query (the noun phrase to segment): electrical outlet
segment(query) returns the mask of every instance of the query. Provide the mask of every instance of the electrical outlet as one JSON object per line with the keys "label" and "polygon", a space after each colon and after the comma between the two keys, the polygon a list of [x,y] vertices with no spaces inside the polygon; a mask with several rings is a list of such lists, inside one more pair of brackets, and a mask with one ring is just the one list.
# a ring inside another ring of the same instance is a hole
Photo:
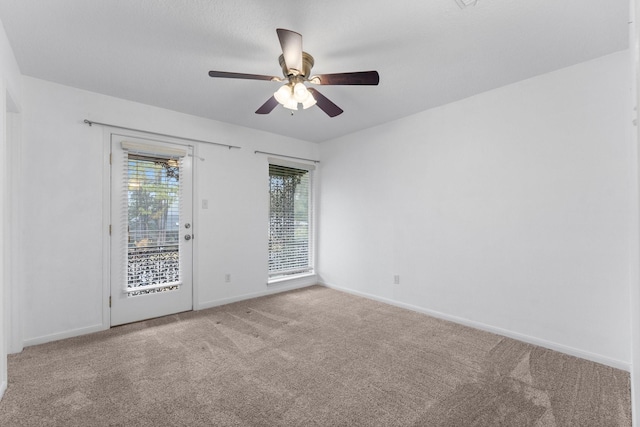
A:
{"label": "electrical outlet", "polygon": [[225,273],[225,283],[230,283],[231,281],[231,274],[227,273],[226,275]]}
{"label": "electrical outlet", "polygon": [[394,282],[393,282],[395,285],[400,284],[400,276],[398,275],[394,275]]}

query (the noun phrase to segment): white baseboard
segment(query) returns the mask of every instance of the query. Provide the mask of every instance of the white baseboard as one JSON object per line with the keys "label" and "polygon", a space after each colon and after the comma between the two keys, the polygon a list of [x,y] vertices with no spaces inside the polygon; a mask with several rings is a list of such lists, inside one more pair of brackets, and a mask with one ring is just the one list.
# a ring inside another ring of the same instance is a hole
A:
{"label": "white baseboard", "polygon": [[[240,295],[234,297],[204,302],[197,305],[193,310],[200,310],[258,297],[316,285],[317,283],[315,276],[311,277],[305,281],[295,280],[288,282],[283,282],[276,284],[269,285],[267,290],[259,292]],[[105,324],[99,324],[87,327],[75,329],[58,333],[42,336],[26,339],[22,344],[26,347],[83,335],[98,332],[109,329],[111,325]]]}
{"label": "white baseboard", "polygon": [[[364,292],[362,292],[320,281],[311,283],[301,283],[270,285],[267,290],[199,303],[195,310],[201,310],[241,301],[296,289],[300,289],[318,284],[348,293],[428,315],[445,320],[493,333],[557,351],[570,355],[630,372],[632,364],[604,356],[546,340],[459,317],[446,314],[422,307],[405,303]],[[24,341],[24,347],[65,339],[109,329],[109,325],[100,324],[91,326],[28,339]],[[0,385],[0,396],[3,391],[2,387],[6,388],[6,382]]]}
{"label": "white baseboard", "polygon": [[564,353],[569,355],[588,360],[615,368],[630,372],[631,366],[630,362],[625,362],[604,356],[546,340],[493,326],[463,318],[458,317],[439,312],[422,307],[409,304],[363,292],[342,287],[320,281],[317,283],[323,286],[388,304],[459,324],[521,341],[527,343]]}
{"label": "white baseboard", "polygon": [[245,300],[269,295],[316,285],[318,282],[314,280],[313,283],[303,283],[285,284],[284,282],[279,284],[270,284],[268,289],[259,292],[244,294],[232,297],[209,301],[200,303],[194,310],[201,310],[224,305]]}
{"label": "white baseboard", "polygon": [[2,383],[0,383],[0,399],[1,401],[7,389],[7,381],[2,381]]}
{"label": "white baseboard", "polygon": [[58,333],[42,336],[28,339],[24,341],[24,347],[41,344],[45,343],[74,337],[97,332],[109,329],[109,325],[104,325],[101,324],[97,325],[87,327],[75,329]]}
{"label": "white baseboard", "polygon": [[634,380],[638,375],[638,370],[637,365],[632,363],[630,375],[631,379],[630,383],[631,387],[632,426],[636,427],[640,425],[640,416],[638,415],[638,411],[640,408],[638,404],[639,399],[640,387],[636,386],[638,382]]}

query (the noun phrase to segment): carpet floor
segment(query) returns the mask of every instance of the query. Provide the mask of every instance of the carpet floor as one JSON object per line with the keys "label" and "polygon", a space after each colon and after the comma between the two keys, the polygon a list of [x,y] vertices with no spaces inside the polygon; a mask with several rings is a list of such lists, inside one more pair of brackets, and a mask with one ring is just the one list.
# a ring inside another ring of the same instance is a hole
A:
{"label": "carpet floor", "polygon": [[118,327],[102,332],[26,348],[22,353],[8,356],[9,387],[0,403],[0,426],[483,426],[631,426],[629,373],[518,341],[319,286],[309,288],[258,298],[202,311],[190,312]]}

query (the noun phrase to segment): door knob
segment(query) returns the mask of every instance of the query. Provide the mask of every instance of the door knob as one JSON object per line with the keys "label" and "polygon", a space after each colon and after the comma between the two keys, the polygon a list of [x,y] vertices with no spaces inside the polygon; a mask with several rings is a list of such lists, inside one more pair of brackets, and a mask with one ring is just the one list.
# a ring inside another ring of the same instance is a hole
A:
{"label": "door knob", "polygon": [[190,239],[191,241],[192,236],[188,234],[184,236],[185,240],[189,241]]}

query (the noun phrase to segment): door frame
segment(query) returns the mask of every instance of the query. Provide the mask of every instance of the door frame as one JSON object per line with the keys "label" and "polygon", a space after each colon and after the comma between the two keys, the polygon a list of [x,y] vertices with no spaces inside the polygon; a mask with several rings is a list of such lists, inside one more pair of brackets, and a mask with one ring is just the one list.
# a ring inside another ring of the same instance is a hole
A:
{"label": "door frame", "polygon": [[[111,214],[111,164],[110,160],[111,154],[111,135],[115,134],[133,138],[144,139],[172,144],[187,145],[193,147],[192,155],[194,160],[199,158],[198,153],[198,144],[192,140],[149,133],[142,131],[137,131],[104,125],[102,133],[103,163],[102,190],[103,194],[102,225],[103,232],[102,253],[102,330],[111,329],[111,310],[110,306],[111,286],[111,238],[110,234]],[[192,248],[192,304],[193,310],[197,309],[199,300],[197,267],[198,241],[197,232],[195,236]],[[192,224],[196,225],[195,230],[199,222],[199,211],[196,203],[198,192],[198,185],[197,174],[198,162],[192,160]]]}

